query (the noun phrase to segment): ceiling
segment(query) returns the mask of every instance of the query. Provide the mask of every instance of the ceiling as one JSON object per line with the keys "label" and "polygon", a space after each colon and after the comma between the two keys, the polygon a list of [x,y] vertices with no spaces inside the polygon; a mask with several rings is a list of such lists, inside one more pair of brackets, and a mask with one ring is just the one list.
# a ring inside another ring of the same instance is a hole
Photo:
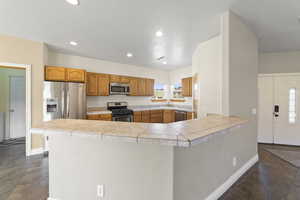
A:
{"label": "ceiling", "polygon": [[[294,0],[162,0],[80,0],[80,6],[72,6],[64,0],[1,0],[0,13],[0,33],[11,35],[33,40],[42,41],[48,44],[50,48],[55,51],[116,62],[165,69],[173,69],[191,65],[192,54],[197,44],[219,33],[219,16],[229,8],[242,17],[247,24],[252,28],[259,38],[261,51],[267,52],[300,50],[300,24],[297,18],[300,14],[300,0]],[[155,36],[156,30],[160,30],[165,34],[161,37]],[[78,41],[78,46],[70,46],[69,41]],[[125,55],[130,51],[134,56],[130,59]],[[159,61],[155,60],[160,56],[165,56],[164,60]],[[168,62],[164,66],[163,61]]]}

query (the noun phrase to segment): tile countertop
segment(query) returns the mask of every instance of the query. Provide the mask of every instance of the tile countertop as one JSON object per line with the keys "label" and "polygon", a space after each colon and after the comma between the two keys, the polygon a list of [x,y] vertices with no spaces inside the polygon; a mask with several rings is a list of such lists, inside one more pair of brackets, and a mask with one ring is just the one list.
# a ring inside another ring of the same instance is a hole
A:
{"label": "tile countertop", "polygon": [[49,135],[54,134],[69,134],[70,136],[89,137],[101,140],[113,140],[129,142],[157,144],[164,145],[184,147],[188,147],[205,141],[210,137],[220,134],[225,133],[230,129],[234,128],[238,128],[248,121],[237,117],[228,117],[217,115],[213,115],[201,119],[197,119],[177,122],[167,124],[153,123],[135,123],[107,121],[87,120],[79,120],[63,119],[44,122],[39,126],[32,128],[30,132],[37,134]]}
{"label": "tile countertop", "polygon": [[[180,107],[172,106],[163,105],[159,106],[130,106],[127,108],[134,110],[132,111],[137,111],[154,110],[176,110],[183,111],[192,112],[192,108],[188,107]],[[105,108],[107,107],[91,107],[87,109],[87,113],[88,115],[105,114],[109,114],[113,113]]]}

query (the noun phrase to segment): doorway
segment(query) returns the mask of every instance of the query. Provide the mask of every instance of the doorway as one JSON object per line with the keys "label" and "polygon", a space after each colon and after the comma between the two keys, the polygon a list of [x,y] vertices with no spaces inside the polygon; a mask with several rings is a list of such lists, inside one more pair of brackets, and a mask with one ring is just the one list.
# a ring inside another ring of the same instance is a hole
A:
{"label": "doorway", "polygon": [[27,65],[10,63],[0,63],[0,88],[1,92],[0,99],[0,142],[6,140],[8,145],[13,144],[16,139],[18,144],[21,141],[26,142],[26,156],[30,156],[32,152],[31,151],[31,136],[30,132],[31,124],[31,65]]}
{"label": "doorway", "polygon": [[26,118],[26,90],[25,83],[26,85],[25,77],[23,76],[10,76],[10,84],[9,97],[10,95],[9,102],[9,135],[10,139],[12,139],[25,138],[26,136],[26,122],[25,124]]}
{"label": "doorway", "polygon": [[258,105],[259,109],[258,116],[258,142],[263,143],[269,143],[289,145],[295,145],[300,146],[300,114],[300,74],[272,74],[268,75],[260,75],[258,79]]}

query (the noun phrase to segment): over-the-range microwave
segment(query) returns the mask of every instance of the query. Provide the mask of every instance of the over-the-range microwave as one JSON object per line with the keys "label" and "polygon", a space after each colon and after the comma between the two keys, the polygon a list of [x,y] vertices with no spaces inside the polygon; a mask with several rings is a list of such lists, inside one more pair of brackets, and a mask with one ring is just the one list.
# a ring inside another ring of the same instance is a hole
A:
{"label": "over-the-range microwave", "polygon": [[129,84],[117,83],[110,83],[110,94],[113,95],[129,95],[130,93],[130,86]]}

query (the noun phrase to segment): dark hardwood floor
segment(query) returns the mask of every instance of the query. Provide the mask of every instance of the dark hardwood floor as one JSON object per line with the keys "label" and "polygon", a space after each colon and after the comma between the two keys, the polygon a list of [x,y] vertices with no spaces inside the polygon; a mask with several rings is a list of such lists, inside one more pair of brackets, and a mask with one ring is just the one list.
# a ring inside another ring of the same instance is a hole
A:
{"label": "dark hardwood floor", "polygon": [[[300,169],[293,166],[292,165],[269,152],[264,149],[267,148],[272,148],[290,150],[300,151],[300,147],[292,147],[268,145],[259,144],[259,151],[260,161],[254,166],[231,187],[220,199],[223,200],[300,200]],[[0,200],[46,200],[48,196],[48,159],[42,156],[33,156],[26,160],[25,153],[25,145],[21,144],[8,147],[0,147]]]}
{"label": "dark hardwood floor", "polygon": [[27,159],[26,160],[25,153],[25,146],[23,143],[18,145],[14,145],[7,147],[0,147],[0,200],[46,200],[48,196],[48,159],[41,156],[33,156]]}

